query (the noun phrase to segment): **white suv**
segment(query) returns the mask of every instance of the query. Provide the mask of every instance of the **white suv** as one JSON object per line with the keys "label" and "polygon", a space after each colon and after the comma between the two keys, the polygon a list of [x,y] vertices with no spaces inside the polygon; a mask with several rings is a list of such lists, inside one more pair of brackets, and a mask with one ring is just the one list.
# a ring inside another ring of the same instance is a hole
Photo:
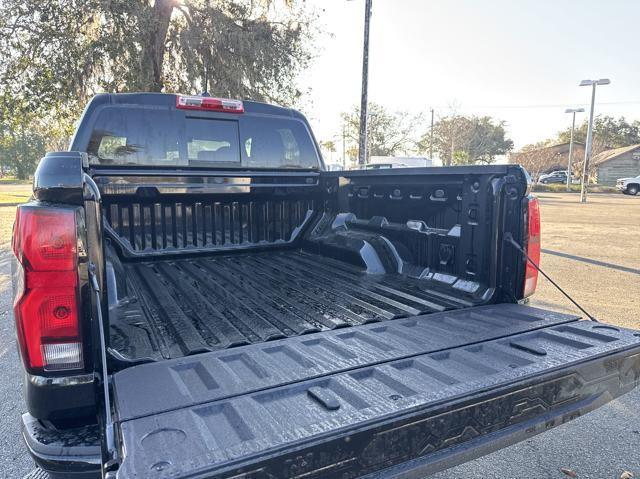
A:
{"label": "white suv", "polygon": [[640,191],[640,175],[632,178],[622,178],[617,180],[616,184],[616,188],[619,189],[622,193],[632,195],[637,195]]}

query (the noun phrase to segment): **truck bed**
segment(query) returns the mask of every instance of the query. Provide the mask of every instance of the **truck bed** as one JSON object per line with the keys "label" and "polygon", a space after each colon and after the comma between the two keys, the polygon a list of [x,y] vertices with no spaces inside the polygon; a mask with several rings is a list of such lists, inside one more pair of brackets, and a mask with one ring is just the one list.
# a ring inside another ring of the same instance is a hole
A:
{"label": "truck bed", "polygon": [[[87,108],[69,152],[51,153],[40,164],[34,178],[34,202],[20,207],[18,255],[25,272],[16,311],[28,378],[23,434],[37,463],[61,477],[96,475],[119,479],[274,478],[331,479],[421,477],[560,425],[636,387],[640,381],[640,333],[518,305],[534,291],[536,275],[515,243],[536,258],[540,244],[538,208],[524,170],[516,165],[502,165],[326,172],[304,116],[292,110],[250,102],[238,111],[181,111],[205,101],[162,94],[99,95]],[[124,138],[110,159],[98,153],[102,147],[113,149],[113,137]],[[66,280],[58,284],[47,280],[53,275]]]}
{"label": "truck bed", "polygon": [[[518,305],[501,304],[426,315],[385,323],[320,333],[137,366],[115,374],[113,384],[124,458],[117,477],[171,478],[176,477],[360,477],[372,472],[373,477],[402,477],[403,467],[414,469],[412,477],[425,475],[543,431],[575,418],[635,387],[640,379],[640,333]],[[374,475],[385,468],[388,474]]]}
{"label": "truck bed", "polygon": [[437,281],[421,280],[398,274],[369,274],[354,265],[298,250],[289,249],[258,253],[124,264],[130,295],[111,311],[111,346],[126,358],[136,359],[147,358],[156,359],[180,357],[191,354],[369,323],[468,307],[478,303],[479,299],[460,290],[452,292],[449,286]]}

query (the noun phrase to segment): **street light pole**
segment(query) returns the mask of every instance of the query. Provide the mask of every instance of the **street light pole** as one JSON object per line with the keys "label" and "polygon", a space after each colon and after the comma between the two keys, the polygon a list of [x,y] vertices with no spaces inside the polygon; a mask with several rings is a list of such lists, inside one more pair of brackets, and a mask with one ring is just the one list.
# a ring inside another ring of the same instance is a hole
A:
{"label": "street light pole", "polygon": [[343,124],[342,135],[342,157],[343,169],[345,170],[347,169],[346,164],[346,143],[345,145],[346,139],[346,126],[347,125]]}
{"label": "street light pole", "polygon": [[597,85],[606,85],[610,84],[610,79],[600,79],[598,80],[583,80],[578,86],[592,86],[592,91],[590,111],[586,142],[585,147],[585,153],[582,180],[580,201],[586,204],[587,199],[589,168],[589,162],[591,157],[593,130],[594,111],[596,88]]}
{"label": "street light pole", "polygon": [[434,124],[434,109],[432,108],[430,110],[431,114],[431,118],[430,139],[430,160],[433,161],[433,146],[434,130],[433,132]]}
{"label": "street light pole", "polygon": [[571,113],[573,114],[571,131],[570,138],[569,153],[567,173],[567,192],[570,192],[570,188],[572,173],[572,167],[573,147],[574,137],[575,121],[575,117],[577,112],[584,112],[584,108],[576,108],[574,109],[566,109],[564,113]]}
{"label": "street light pole", "polygon": [[370,23],[372,4],[372,0],[365,0],[364,42],[363,53],[362,89],[361,99],[360,114],[359,147],[359,164],[363,166],[366,162],[367,156],[367,117],[368,95],[368,75],[369,53],[369,39]]}

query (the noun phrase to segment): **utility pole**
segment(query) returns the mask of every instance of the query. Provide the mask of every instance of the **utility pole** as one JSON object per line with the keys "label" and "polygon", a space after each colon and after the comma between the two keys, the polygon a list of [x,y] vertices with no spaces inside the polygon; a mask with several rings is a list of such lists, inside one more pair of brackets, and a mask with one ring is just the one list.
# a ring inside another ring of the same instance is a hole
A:
{"label": "utility pole", "polygon": [[430,154],[430,160],[433,161],[433,150],[434,132],[433,127],[434,129],[434,109],[430,108],[431,117],[430,138],[430,151],[429,156]]}
{"label": "utility pole", "polygon": [[346,127],[344,123],[343,122],[342,137],[342,157],[343,169],[346,170]]}
{"label": "utility pole", "polygon": [[570,192],[571,179],[572,175],[572,165],[573,149],[574,137],[575,121],[575,117],[577,112],[584,112],[584,108],[576,108],[572,109],[566,109],[565,113],[573,113],[571,132],[570,137],[569,154],[567,172],[567,192]]}
{"label": "utility pole", "polygon": [[610,84],[610,79],[600,79],[598,80],[583,80],[578,86],[592,86],[592,91],[590,112],[585,149],[584,167],[583,170],[580,201],[583,203],[587,202],[588,181],[589,173],[589,162],[591,157],[593,130],[594,111],[596,88],[597,85],[606,85]]}
{"label": "utility pole", "polygon": [[368,95],[368,75],[369,53],[369,39],[370,23],[372,4],[372,0],[365,0],[364,40],[363,55],[362,88],[360,112],[359,147],[359,164],[362,165],[366,164],[367,154],[367,117]]}

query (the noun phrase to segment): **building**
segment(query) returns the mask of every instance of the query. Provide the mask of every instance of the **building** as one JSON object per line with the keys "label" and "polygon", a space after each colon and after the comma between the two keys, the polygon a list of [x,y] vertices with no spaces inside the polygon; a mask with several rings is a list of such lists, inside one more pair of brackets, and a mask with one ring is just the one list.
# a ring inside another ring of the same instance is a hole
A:
{"label": "building", "polygon": [[[569,142],[556,145],[530,148],[509,154],[509,163],[518,164],[522,165],[531,175],[535,180],[541,174],[559,170],[566,170],[568,165],[569,153],[569,147]],[[584,159],[585,147],[584,143],[574,142],[573,149],[572,168],[574,176],[580,176],[581,173],[580,168]]]}
{"label": "building", "polygon": [[433,160],[423,157],[411,157],[407,156],[403,157],[399,156],[371,156],[369,162],[370,165],[389,165],[386,167],[391,167],[395,168],[402,167],[429,167],[433,166]]}
{"label": "building", "polygon": [[596,171],[597,183],[601,185],[615,185],[617,179],[627,177],[634,177],[640,175],[640,144],[625,147],[607,150],[595,155],[592,160],[592,166]]}

